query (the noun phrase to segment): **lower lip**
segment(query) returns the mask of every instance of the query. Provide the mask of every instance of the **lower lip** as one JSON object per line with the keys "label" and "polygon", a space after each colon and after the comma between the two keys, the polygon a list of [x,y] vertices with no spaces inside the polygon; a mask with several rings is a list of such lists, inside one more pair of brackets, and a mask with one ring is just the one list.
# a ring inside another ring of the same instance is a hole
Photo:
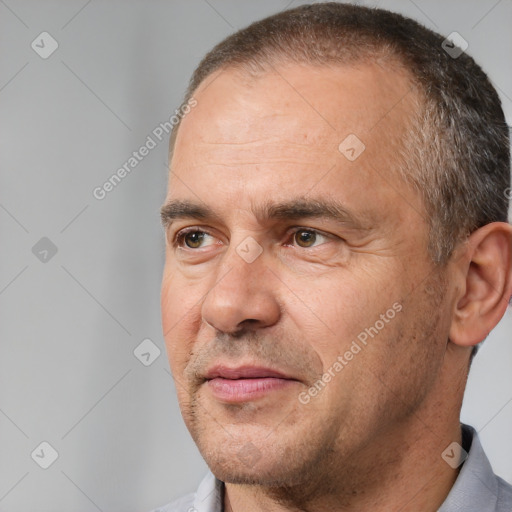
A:
{"label": "lower lip", "polygon": [[283,389],[296,382],[296,381],[288,379],[267,377],[261,378],[255,378],[227,379],[218,377],[207,381],[209,387],[215,397],[220,400],[231,403],[248,401],[268,395],[270,392]]}

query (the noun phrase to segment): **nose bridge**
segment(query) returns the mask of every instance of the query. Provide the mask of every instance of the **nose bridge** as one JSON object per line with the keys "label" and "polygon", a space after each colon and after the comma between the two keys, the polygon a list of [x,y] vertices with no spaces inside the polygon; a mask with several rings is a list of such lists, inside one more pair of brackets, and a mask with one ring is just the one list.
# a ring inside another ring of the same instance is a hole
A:
{"label": "nose bridge", "polygon": [[217,280],[209,295],[212,294],[221,295],[226,294],[227,297],[232,294],[241,297],[249,295],[254,283],[253,282],[255,275],[261,273],[261,261],[257,263],[256,262],[248,263],[241,259],[239,255],[233,250],[229,249],[230,254],[226,254],[222,265],[221,265]]}
{"label": "nose bridge", "polygon": [[261,246],[252,237],[248,237],[236,246],[230,246],[223,256],[216,283],[207,294],[202,305],[202,316],[204,321],[213,327],[223,332],[236,332],[244,321],[251,320],[251,325],[260,327],[270,325],[276,322],[279,316],[279,309],[275,291],[269,285],[268,270]]}
{"label": "nose bridge", "polygon": [[216,298],[217,300],[225,302],[226,306],[230,304],[240,306],[247,304],[250,297],[259,294],[264,280],[263,276],[265,272],[265,262],[261,251],[258,255],[255,250],[254,244],[249,241],[243,241],[239,245],[229,247],[224,255],[216,283],[208,295]]}
{"label": "nose bridge", "polygon": [[262,279],[263,275],[268,272],[267,266],[269,262],[267,256],[264,252],[263,247],[251,236],[247,236],[240,241],[237,241],[231,244],[223,255],[217,282],[221,290],[224,285],[232,291],[241,295],[257,292],[259,285],[263,284]]}

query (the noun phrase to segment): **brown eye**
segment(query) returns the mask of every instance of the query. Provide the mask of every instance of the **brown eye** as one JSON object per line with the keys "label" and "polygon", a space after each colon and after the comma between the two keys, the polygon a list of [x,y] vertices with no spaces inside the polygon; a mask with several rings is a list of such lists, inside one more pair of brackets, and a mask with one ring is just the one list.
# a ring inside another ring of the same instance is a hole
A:
{"label": "brown eye", "polygon": [[299,246],[305,248],[313,246],[315,244],[317,236],[314,231],[303,230],[299,230],[294,234],[295,241]]}
{"label": "brown eye", "polygon": [[198,231],[195,231],[184,234],[183,239],[187,247],[195,249],[200,247],[204,239],[205,235],[205,233]]}

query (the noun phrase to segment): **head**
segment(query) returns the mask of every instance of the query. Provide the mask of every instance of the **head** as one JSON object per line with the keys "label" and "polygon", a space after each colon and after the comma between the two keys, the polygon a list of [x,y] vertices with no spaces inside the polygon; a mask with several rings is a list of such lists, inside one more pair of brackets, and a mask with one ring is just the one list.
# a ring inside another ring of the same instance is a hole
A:
{"label": "head", "polygon": [[[295,486],[312,479],[356,459],[375,464],[375,440],[392,439],[411,429],[418,420],[448,422],[457,422],[471,352],[503,316],[511,290],[511,227],[506,223],[510,174],[508,131],[498,97],[482,70],[465,54],[453,60],[442,48],[442,37],[395,13],[341,4],[315,4],[284,12],[254,24],[223,41],[206,56],[193,75],[185,100],[198,103],[174,130],[171,140],[169,191],[162,213],[168,239],[162,288],[163,327],[183,417],[204,458],[217,476],[227,482]],[[219,368],[265,367],[286,378],[260,381],[267,391],[234,390],[214,377]]]}

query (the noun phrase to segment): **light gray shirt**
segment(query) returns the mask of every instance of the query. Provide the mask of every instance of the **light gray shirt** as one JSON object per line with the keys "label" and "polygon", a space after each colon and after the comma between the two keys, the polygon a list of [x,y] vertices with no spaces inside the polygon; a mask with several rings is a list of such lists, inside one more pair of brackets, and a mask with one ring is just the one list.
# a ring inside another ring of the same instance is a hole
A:
{"label": "light gray shirt", "polygon": [[[484,452],[477,433],[473,428],[463,425],[464,437],[470,440],[471,445],[467,458],[463,464],[456,481],[445,501],[437,512],[512,512],[512,486],[494,474],[488,459]],[[208,472],[195,493],[191,493],[163,507],[154,510],[153,512],[223,512],[223,505],[224,483],[217,479],[212,473]]]}

